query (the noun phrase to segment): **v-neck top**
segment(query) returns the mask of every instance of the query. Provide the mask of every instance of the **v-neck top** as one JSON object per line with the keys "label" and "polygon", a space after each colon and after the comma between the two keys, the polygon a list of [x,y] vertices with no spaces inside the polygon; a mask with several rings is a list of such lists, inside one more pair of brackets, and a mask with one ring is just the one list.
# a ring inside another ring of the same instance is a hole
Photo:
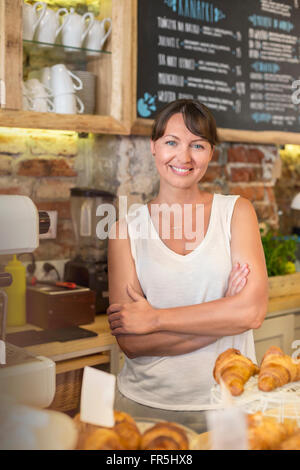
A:
{"label": "v-neck top", "polygon": [[198,249],[202,248],[205,244],[207,239],[209,240],[210,233],[212,229],[210,228],[214,225],[215,207],[215,202],[216,196],[214,193],[212,201],[209,222],[206,233],[203,239],[191,252],[184,255],[179,254],[174,251],[167,246],[162,240],[157,232],[152,220],[147,204],[145,205],[148,219],[148,223],[149,223],[153,234],[153,238],[157,239],[159,244],[161,241],[161,246],[163,250],[171,255],[175,255],[178,257],[183,258],[195,256],[197,255]]}
{"label": "v-neck top", "polygon": [[[231,220],[235,203],[239,196],[214,194],[207,231],[203,239],[192,251],[185,255],[178,254],[169,248],[160,238],[151,219],[147,204],[140,206],[138,210],[131,211],[126,215],[131,251],[135,264],[137,276],[145,296],[150,304],[155,308],[169,308],[189,306],[219,299],[225,295],[232,266],[230,245],[231,239]],[[255,362],[256,360],[252,329],[238,335],[226,336],[205,347],[189,353],[175,356],[144,356],[132,359],[125,356],[124,365],[116,380],[121,393],[130,399],[147,406],[170,410],[201,410],[210,408],[210,390],[214,384],[213,369],[217,356],[228,348],[235,348]]]}

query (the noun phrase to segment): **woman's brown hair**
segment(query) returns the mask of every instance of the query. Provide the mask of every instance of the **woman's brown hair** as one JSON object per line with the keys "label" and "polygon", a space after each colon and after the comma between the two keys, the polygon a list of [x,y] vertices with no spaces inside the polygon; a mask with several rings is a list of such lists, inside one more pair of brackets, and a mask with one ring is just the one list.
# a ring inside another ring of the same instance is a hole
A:
{"label": "woman's brown hair", "polygon": [[209,109],[203,104],[196,100],[188,99],[180,99],[169,103],[161,109],[155,119],[152,129],[151,139],[155,141],[164,135],[165,129],[168,121],[174,114],[181,113],[183,117],[186,126],[193,134],[197,135],[206,140],[213,146],[219,143],[215,119]]}

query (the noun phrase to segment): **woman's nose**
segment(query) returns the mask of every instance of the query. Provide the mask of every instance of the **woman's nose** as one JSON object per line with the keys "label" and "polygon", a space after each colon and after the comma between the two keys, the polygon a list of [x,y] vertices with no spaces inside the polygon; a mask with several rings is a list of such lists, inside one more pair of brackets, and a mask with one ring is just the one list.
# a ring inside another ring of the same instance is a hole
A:
{"label": "woman's nose", "polygon": [[186,148],[182,148],[178,154],[177,157],[181,163],[187,163],[191,162],[190,148],[188,147],[184,147]]}

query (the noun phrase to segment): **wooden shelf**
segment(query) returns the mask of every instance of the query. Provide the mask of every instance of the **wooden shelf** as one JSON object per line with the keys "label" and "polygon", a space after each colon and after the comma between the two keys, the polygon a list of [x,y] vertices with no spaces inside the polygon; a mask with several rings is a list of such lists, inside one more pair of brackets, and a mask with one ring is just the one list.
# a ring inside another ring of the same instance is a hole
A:
{"label": "wooden shelf", "polygon": [[80,132],[87,132],[111,134],[129,134],[132,120],[132,102],[128,87],[132,80],[132,15],[132,0],[111,0],[112,6],[112,32],[107,44],[107,53],[99,53],[99,57],[87,57],[86,70],[96,74],[98,78],[96,90],[96,114],[61,114],[26,111],[22,109],[23,50],[22,29],[22,14],[23,0],[2,0],[0,4],[0,84],[2,83],[2,94],[0,98],[0,126],[39,129],[68,130]]}
{"label": "wooden shelf", "polygon": [[42,129],[65,130],[70,130],[80,132],[87,132],[111,134],[128,134],[128,128],[119,121],[110,116],[90,115],[80,114],[82,115],[63,114],[49,113],[41,113],[29,111],[0,109],[0,126],[7,127]]}

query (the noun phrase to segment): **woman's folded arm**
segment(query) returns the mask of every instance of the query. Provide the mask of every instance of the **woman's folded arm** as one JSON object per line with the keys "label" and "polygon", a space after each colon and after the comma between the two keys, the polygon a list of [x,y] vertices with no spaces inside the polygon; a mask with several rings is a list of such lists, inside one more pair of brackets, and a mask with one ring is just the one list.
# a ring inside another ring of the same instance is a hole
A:
{"label": "woman's folded arm", "polygon": [[[134,302],[128,303],[128,296],[118,304],[111,305],[109,310],[110,316],[110,324],[114,335],[125,334],[145,334],[162,331],[174,332],[207,336],[222,336],[239,334],[247,330],[260,327],[266,314],[268,301],[268,279],[263,249],[256,214],[252,205],[247,199],[239,198],[236,202],[231,222],[231,256],[233,266],[237,261],[241,264],[248,263],[250,270],[246,286],[236,295],[196,305],[163,309],[155,309],[141,296],[137,295]],[[140,286],[128,279],[133,288],[130,295],[131,299],[135,297],[135,291],[141,290]],[[126,279],[124,279],[122,287],[126,289]]]}
{"label": "woman's folded arm", "polygon": [[115,337],[120,347],[127,357],[132,358],[143,356],[172,356],[184,354],[197,350],[215,342],[218,338],[214,336],[191,335],[179,333],[165,332],[159,332],[142,335],[119,335]]}

